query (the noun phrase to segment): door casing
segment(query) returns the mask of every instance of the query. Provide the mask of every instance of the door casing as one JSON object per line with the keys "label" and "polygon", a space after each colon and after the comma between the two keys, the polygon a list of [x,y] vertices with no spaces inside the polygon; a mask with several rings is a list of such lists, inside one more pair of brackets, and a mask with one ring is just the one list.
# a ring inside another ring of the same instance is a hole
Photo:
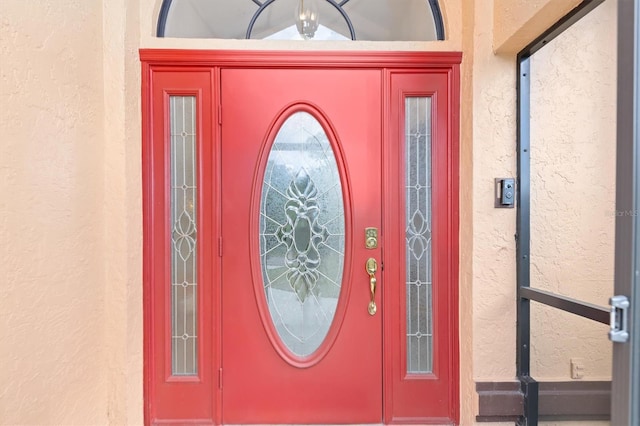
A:
{"label": "door casing", "polygon": [[[451,52],[320,52],[262,51],[201,51],[142,49],[140,53],[142,64],[144,273],[144,348],[145,424],[178,424],[188,420],[208,424],[222,423],[221,402],[223,385],[221,381],[221,319],[222,303],[220,280],[220,248],[213,243],[220,235],[220,216],[200,215],[199,230],[211,233],[210,243],[202,247],[201,256],[208,255],[211,262],[200,268],[199,311],[199,360],[207,359],[197,376],[184,378],[172,376],[167,368],[171,347],[167,337],[169,297],[166,288],[169,271],[167,202],[167,110],[164,100],[171,94],[192,94],[198,98],[199,159],[206,155],[211,164],[220,166],[219,154],[221,109],[219,101],[220,73],[223,68],[253,68],[378,69],[383,75],[383,138],[398,138],[398,110],[391,107],[395,97],[406,95],[432,95],[441,99],[433,130],[436,140],[443,152],[434,173],[441,173],[446,202],[440,206],[444,236],[434,250],[445,250],[437,264],[447,284],[434,304],[435,320],[446,333],[443,350],[448,356],[433,367],[448,384],[440,404],[443,408],[436,416],[402,411],[403,388],[409,390],[420,379],[403,373],[403,362],[396,344],[403,338],[393,326],[398,320],[386,314],[383,318],[383,341],[384,423],[426,423],[459,422],[458,307],[458,213],[459,66],[462,54]],[[199,167],[199,177],[204,184],[199,188],[199,196],[213,201],[198,206],[220,213],[220,167],[215,170]],[[383,287],[381,312],[397,312],[391,307],[392,289]],[[393,195],[396,181],[383,167],[383,192]],[[435,86],[424,88],[412,84],[410,80],[421,77],[437,79]],[[166,406],[172,400],[184,402],[182,409]],[[386,218],[382,229],[393,229],[392,219]],[[173,399],[185,392],[190,397]],[[435,306],[439,300],[447,309]],[[384,150],[383,156],[392,154]]]}

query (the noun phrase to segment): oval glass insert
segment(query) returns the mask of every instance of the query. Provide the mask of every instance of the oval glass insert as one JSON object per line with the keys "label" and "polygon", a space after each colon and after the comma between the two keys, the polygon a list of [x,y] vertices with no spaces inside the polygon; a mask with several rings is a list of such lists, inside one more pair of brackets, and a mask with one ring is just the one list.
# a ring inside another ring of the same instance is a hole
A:
{"label": "oval glass insert", "polygon": [[331,326],[340,294],[344,266],[345,226],[342,187],[338,168],[332,147],[320,123],[308,112],[295,112],[284,122],[278,132],[268,157],[262,189],[259,233],[261,267],[266,299],[273,324],[282,342],[293,354],[303,357],[310,355],[320,347]]}

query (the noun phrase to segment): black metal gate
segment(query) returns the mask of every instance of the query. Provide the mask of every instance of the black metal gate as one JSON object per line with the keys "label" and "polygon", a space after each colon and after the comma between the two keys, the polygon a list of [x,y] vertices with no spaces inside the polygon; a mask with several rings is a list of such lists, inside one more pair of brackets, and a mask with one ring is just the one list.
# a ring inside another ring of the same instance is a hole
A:
{"label": "black metal gate", "polygon": [[636,0],[618,0],[618,65],[616,199],[616,211],[625,213],[616,215],[615,289],[611,299],[611,307],[603,307],[532,287],[530,281],[530,182],[530,108],[531,56],[603,2],[605,0],[585,0],[518,54],[517,59],[518,71],[518,123],[517,236],[517,373],[524,399],[524,412],[518,421],[519,425],[534,426],[538,424],[539,402],[538,382],[532,377],[530,368],[531,344],[531,300],[610,326],[609,336],[613,343],[613,356],[611,422],[615,425],[640,424],[640,408],[637,403],[640,399],[640,300],[639,294],[640,257],[639,232],[640,227],[639,184],[640,147],[638,118],[640,114],[638,81],[640,49],[639,23],[640,19],[640,2]]}

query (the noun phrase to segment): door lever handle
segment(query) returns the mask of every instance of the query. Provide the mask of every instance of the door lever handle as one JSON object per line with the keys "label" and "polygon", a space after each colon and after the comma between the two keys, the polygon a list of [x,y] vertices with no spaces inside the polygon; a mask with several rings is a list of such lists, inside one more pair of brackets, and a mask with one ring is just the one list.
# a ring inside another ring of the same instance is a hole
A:
{"label": "door lever handle", "polygon": [[377,261],[373,258],[369,258],[366,263],[366,270],[369,276],[369,282],[371,299],[368,305],[368,311],[371,316],[376,315],[377,307],[375,301],[375,295],[377,284],[377,280],[375,276],[378,266]]}

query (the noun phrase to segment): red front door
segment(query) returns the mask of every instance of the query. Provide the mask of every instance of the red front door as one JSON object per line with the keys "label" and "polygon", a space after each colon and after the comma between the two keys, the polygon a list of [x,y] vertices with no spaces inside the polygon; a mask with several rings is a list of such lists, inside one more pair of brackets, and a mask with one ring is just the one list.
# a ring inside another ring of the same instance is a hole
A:
{"label": "red front door", "polygon": [[458,54],[418,52],[322,52],[157,51],[143,51],[144,176],[145,410],[147,424],[269,424],[456,423],[458,416],[458,201]]}
{"label": "red front door", "polygon": [[381,269],[381,239],[376,248],[365,248],[365,228],[382,228],[381,181],[382,102],[380,70],[222,69],[221,76],[222,126],[221,136],[222,154],[222,420],[228,424],[257,423],[378,423],[382,421],[383,390],[382,316],[379,311],[372,315],[368,310],[372,297],[371,277],[364,266],[370,257],[378,262],[374,303],[381,305],[380,288],[385,285]]}

